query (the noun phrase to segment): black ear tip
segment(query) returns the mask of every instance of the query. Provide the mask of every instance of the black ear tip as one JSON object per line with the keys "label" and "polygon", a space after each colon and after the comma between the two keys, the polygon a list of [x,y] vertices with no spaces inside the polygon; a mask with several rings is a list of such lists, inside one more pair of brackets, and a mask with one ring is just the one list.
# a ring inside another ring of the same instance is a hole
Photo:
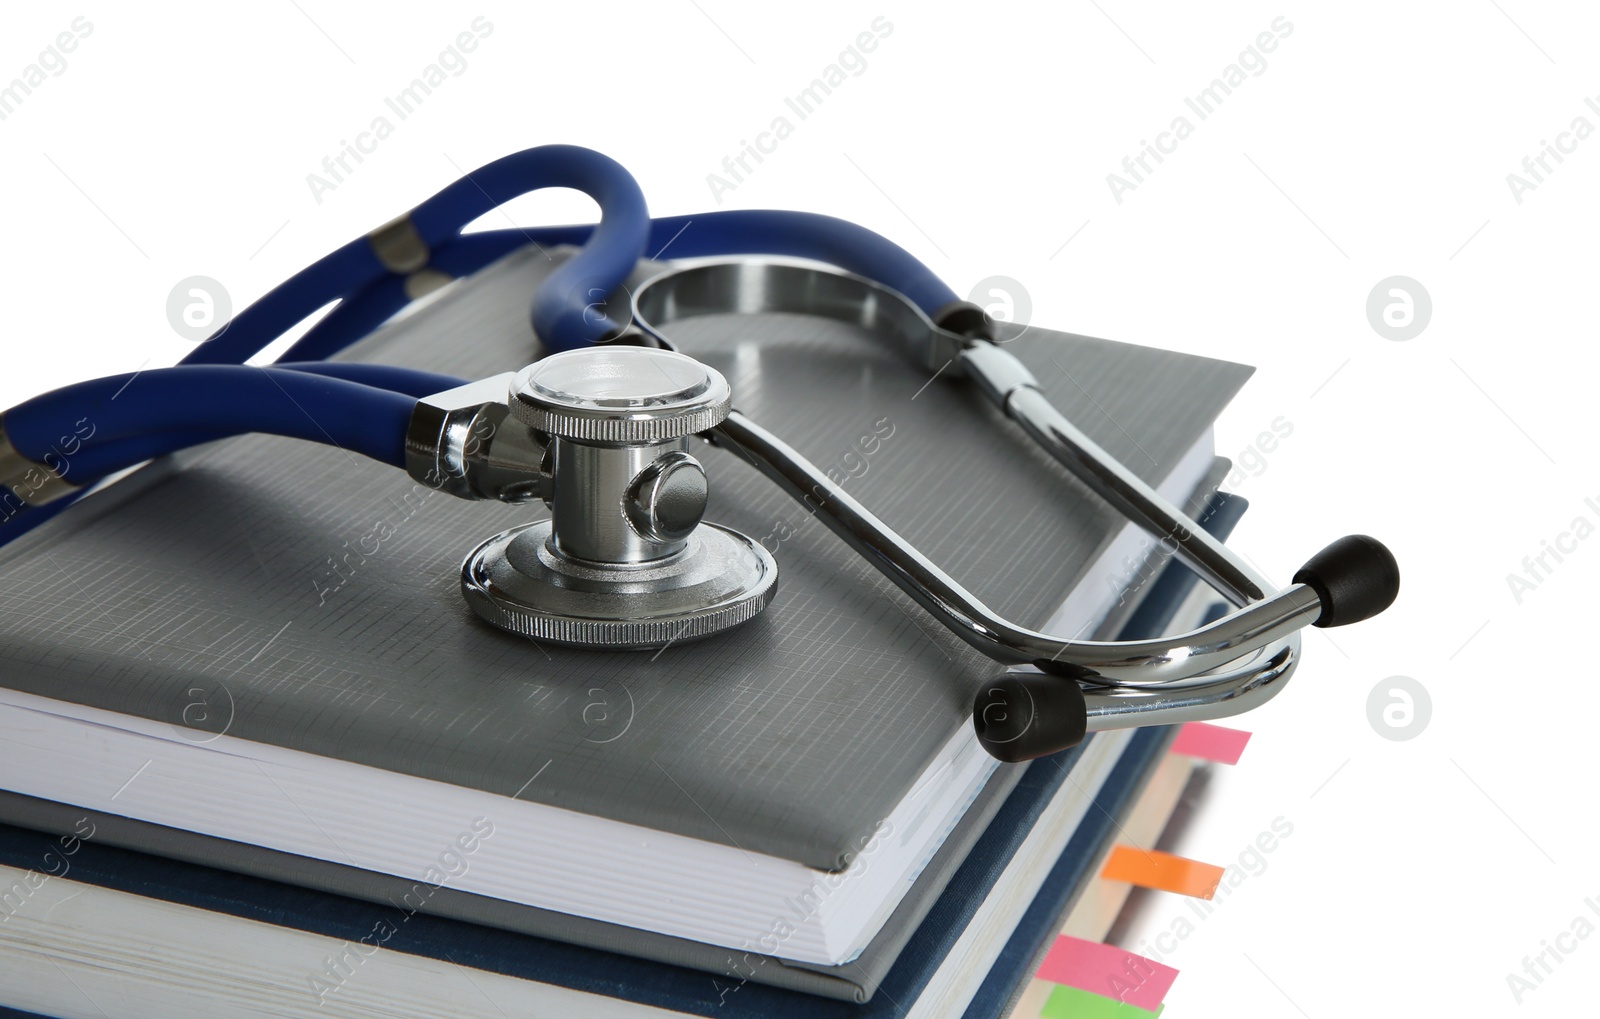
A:
{"label": "black ear tip", "polygon": [[1322,613],[1314,624],[1320,627],[1340,626],[1370,618],[1388,608],[1397,597],[1400,581],[1398,564],[1389,549],[1376,539],[1366,535],[1348,535],[1337,540],[1313,556],[1294,576],[1294,582],[1307,585],[1316,592],[1322,604]]}
{"label": "black ear tip", "polygon": [[1082,690],[1075,679],[1065,676],[1023,673],[1008,673],[988,683],[976,693],[973,709],[974,728],[980,743],[987,752],[999,760],[1011,763],[1029,760],[1068,748],[1082,741],[1086,732],[1087,709]]}

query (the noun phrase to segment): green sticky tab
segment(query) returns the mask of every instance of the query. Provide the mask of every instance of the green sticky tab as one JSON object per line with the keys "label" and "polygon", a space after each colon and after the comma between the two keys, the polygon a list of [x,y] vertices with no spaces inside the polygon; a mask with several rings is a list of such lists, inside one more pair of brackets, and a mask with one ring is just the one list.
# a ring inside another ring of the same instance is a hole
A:
{"label": "green sticky tab", "polygon": [[1041,1019],[1155,1019],[1164,1009],[1164,1003],[1153,1012],[1072,987],[1057,985],[1051,992],[1040,1013]]}

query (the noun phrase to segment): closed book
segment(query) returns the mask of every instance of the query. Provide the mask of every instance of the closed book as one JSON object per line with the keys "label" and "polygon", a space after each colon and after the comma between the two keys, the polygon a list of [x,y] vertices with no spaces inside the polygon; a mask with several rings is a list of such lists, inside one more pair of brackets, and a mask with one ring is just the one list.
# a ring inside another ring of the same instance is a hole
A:
{"label": "closed book", "polygon": [[[801,508],[729,453],[697,449],[713,481],[709,518],[761,539],[781,560],[780,592],[767,612],[729,635],[649,652],[604,652],[537,645],[479,624],[456,590],[459,559],[486,536],[543,511],[455,501],[339,451],[270,437],[244,437],[158,464],[88,499],[0,552],[0,783],[11,793],[170,831],[174,856],[233,844],[328,866],[303,868],[308,883],[376,900],[384,876],[409,882],[404,906],[547,937],[650,955],[650,944],[691,944],[785,959],[756,980],[827,982],[840,997],[862,998],[876,979],[851,976],[853,965],[889,966],[894,953],[872,955],[885,929],[909,930],[939,894],[939,854],[971,809],[994,810],[1018,774],[983,757],[970,733],[971,694],[995,666],[936,624]],[[673,327],[680,346],[728,375],[739,408],[843,480],[845,488],[988,603],[1024,624],[1085,633],[1117,608],[1139,536],[1034,447],[968,387],[914,368],[880,339],[847,324],[773,315],[694,319]],[[1134,471],[1180,502],[1213,473],[1209,425],[1249,372],[1226,363],[1031,328],[1010,342],[1054,401]],[[533,359],[525,303],[551,261],[529,248],[459,283],[354,348],[349,356],[482,378]],[[263,855],[218,851],[211,863],[251,871]]]}

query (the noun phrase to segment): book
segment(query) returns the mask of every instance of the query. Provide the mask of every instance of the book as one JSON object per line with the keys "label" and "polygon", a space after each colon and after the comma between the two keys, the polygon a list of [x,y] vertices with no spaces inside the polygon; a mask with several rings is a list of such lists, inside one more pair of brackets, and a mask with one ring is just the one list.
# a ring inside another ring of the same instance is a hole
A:
{"label": "book", "polygon": [[[37,899],[16,909],[17,931],[0,920],[0,979],[50,957],[73,973],[35,982],[0,980],[0,1002],[61,1014],[80,993],[95,997],[131,941],[150,971],[123,987],[140,1005],[115,1015],[237,1015],[254,1008],[349,1015],[438,1015],[480,1009],[487,1014],[688,1015],[797,1017],[964,1014],[972,1019],[1000,1015],[1096,869],[1097,861],[1129,822],[1126,815],[1169,741],[1167,729],[1095,734],[1085,746],[1028,764],[1019,783],[918,929],[877,996],[864,1006],[758,984],[742,975],[754,967],[781,963],[747,958],[718,976],[418,914],[402,923],[370,957],[364,943],[387,913],[358,901],[106,846],[90,820],[63,812],[46,833],[0,825],[0,877],[25,871],[46,875]],[[1190,604],[1193,574],[1172,565],[1150,586],[1124,636],[1146,636],[1193,621],[1166,618],[1173,610],[1202,615],[1204,603]],[[1224,537],[1243,510],[1243,500],[1219,495],[1202,519],[1211,532]],[[190,973],[212,956],[241,959],[239,980],[218,972],[179,981],[168,979],[162,964]],[[1085,768],[1090,749],[1102,760]]]}
{"label": "book", "polygon": [[[992,669],[766,482],[721,451],[700,450],[714,481],[709,516],[780,547],[780,596],[761,618],[725,637],[647,655],[543,648],[477,624],[458,599],[454,563],[485,535],[528,518],[527,508],[453,502],[380,467],[287,440],[246,436],[156,467],[80,504],[0,553],[0,781],[13,793],[420,884],[516,907],[468,917],[571,941],[596,937],[587,922],[726,949],[762,944],[795,901],[817,902],[772,953],[800,966],[837,970],[863,961],[914,888],[913,921],[939,887],[918,879],[989,783],[1017,778],[976,752],[967,721],[973,685]],[[1088,626],[1111,607],[1131,527],[1075,485],[969,390],[909,371],[899,355],[847,325],[781,315],[681,322],[681,345],[729,375],[739,406],[819,463],[835,467],[855,495],[992,605],[1025,623]],[[1194,489],[1211,466],[1209,424],[1249,371],[1225,363],[1033,329],[1012,343],[1051,395],[1101,443],[1174,498]],[[531,358],[524,302],[549,262],[532,249],[510,256],[364,341],[352,356],[482,377]],[[849,895],[818,894],[838,874],[849,882]],[[443,910],[455,897],[428,895],[421,910]],[[871,846],[871,868],[845,863]]]}

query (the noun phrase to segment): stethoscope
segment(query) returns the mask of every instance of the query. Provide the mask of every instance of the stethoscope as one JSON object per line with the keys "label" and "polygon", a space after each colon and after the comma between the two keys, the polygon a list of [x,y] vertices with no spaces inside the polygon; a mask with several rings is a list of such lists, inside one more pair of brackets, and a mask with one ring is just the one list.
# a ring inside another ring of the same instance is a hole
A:
{"label": "stethoscope", "polygon": [[[778,563],[759,541],[702,518],[710,487],[690,440],[725,448],[773,481],[962,640],[1009,669],[980,688],[972,712],[979,741],[1000,760],[1020,761],[1076,744],[1089,731],[1215,718],[1247,711],[1277,694],[1299,663],[1301,627],[1341,625],[1370,617],[1391,605],[1400,584],[1395,559],[1381,543],[1362,535],[1343,537],[1313,557],[1281,591],[1081,432],[1051,405],[980,307],[962,300],[909,253],[865,228],[827,217],[793,212],[732,211],[650,220],[642,193],[623,167],[601,154],[571,146],[544,146],[493,161],[382,228],[327,255],[241,312],[176,367],[77,383],[31,399],[0,416],[0,540],[9,541],[121,472],[178,450],[240,433],[265,432],[339,446],[401,468],[422,483],[463,498],[546,504],[549,516],[494,535],[467,555],[460,574],[464,599],[489,624],[539,640],[581,647],[658,648],[713,636],[760,614],[776,594]],[[733,409],[730,385],[719,372],[674,349],[669,326],[694,316],[773,312],[816,315],[849,322],[901,347],[919,370],[969,380],[1029,438],[1104,500],[1155,537],[1234,606],[1233,611],[1186,634],[1134,641],[1067,640],[1015,624],[988,607],[780,438]],[[549,354],[520,371],[474,381],[396,367],[326,360],[431,291],[529,244],[578,246],[535,290],[531,325]],[[511,198],[546,186],[582,189],[602,207],[597,225],[462,233],[462,227]],[[634,289],[629,323],[612,318],[607,302],[644,257],[760,256],[671,267]],[[335,300],[339,303],[271,366],[243,364],[298,322]]]}

